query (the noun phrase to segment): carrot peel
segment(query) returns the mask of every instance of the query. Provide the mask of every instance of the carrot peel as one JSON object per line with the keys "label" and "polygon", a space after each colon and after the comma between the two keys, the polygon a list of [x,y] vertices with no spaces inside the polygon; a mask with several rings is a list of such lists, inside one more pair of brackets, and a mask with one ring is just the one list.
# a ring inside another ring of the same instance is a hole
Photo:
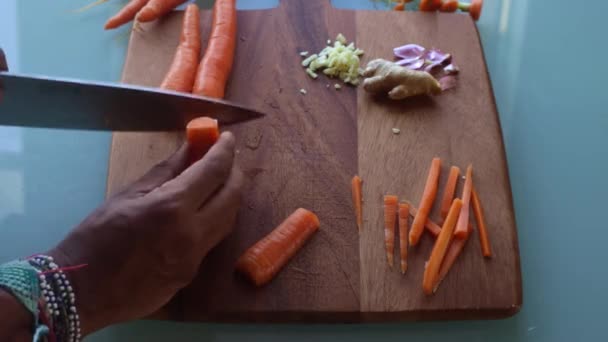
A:
{"label": "carrot peel", "polygon": [[299,208],[269,234],[251,247],[239,258],[236,264],[236,270],[247,277],[251,282],[257,286],[261,286],[272,280],[275,276],[287,263],[304,245],[318,229],[320,224],[317,216],[309,210]]}
{"label": "carrot peel", "polygon": [[384,229],[385,235],[385,243],[386,253],[388,265],[392,268],[394,263],[394,241],[396,218],[397,212],[398,200],[397,196],[391,195],[385,195],[384,198],[384,219],[385,225]]}

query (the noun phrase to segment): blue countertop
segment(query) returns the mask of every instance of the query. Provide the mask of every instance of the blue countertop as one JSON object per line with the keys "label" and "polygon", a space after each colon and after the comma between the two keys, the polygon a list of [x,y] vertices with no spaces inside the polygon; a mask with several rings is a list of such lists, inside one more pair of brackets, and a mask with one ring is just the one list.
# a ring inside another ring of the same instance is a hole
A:
{"label": "blue countertop", "polygon": [[[382,325],[263,325],[218,325],[141,321],[110,327],[90,337],[89,341],[315,341],[332,341],[341,338],[351,341],[390,341],[407,339],[431,341],[554,341],[563,340],[596,341],[608,339],[602,313],[608,303],[608,270],[601,262],[608,259],[608,230],[600,214],[608,188],[608,111],[602,107],[607,72],[602,63],[608,52],[602,21],[608,8],[608,1],[591,0],[580,6],[573,1],[485,0],[482,18],[478,23],[497,101],[506,147],[519,235],[525,303],[521,312],[513,318],[497,321],[412,323]],[[110,134],[85,132],[0,127],[0,262],[46,249],[61,239],[66,232],[103,201],[106,182]],[[128,40],[128,28],[105,33],[101,28],[106,19],[120,8],[125,1],[112,0],[83,13],[69,12],[93,0],[2,0],[0,4],[0,46],[5,49],[12,71],[111,81],[119,80]],[[333,0],[336,7],[386,9],[382,1],[354,0]],[[277,6],[277,0],[237,0],[241,9]],[[202,1],[208,8],[211,1]]]}

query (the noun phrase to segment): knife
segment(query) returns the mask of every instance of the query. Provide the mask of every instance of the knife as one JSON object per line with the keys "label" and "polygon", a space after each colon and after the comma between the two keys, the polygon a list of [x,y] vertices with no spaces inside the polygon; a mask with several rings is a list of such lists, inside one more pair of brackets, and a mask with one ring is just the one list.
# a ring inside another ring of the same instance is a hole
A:
{"label": "knife", "polygon": [[183,130],[190,120],[199,116],[208,116],[217,119],[221,125],[233,124],[263,117],[264,114],[256,110],[228,101],[147,87],[72,79],[10,73],[6,69],[6,62],[0,48],[0,125],[48,128],[115,131],[164,131]]}

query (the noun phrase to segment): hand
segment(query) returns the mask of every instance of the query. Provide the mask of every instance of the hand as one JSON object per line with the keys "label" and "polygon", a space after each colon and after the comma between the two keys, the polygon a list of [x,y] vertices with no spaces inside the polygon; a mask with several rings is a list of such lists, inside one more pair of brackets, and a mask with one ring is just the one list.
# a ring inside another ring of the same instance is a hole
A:
{"label": "hand", "polygon": [[56,248],[50,252],[60,266],[88,264],[85,268],[67,272],[74,285],[83,334],[87,334],[112,324],[144,317],[158,310],[172,298],[176,292],[190,283],[196,274],[203,259],[209,251],[231,232],[240,202],[240,192],[243,176],[234,162],[235,141],[231,133],[223,133],[217,142],[203,158],[187,169],[187,146],[183,146],[169,159],[157,165],[142,178],[120,193],[110,199],[86,219]]}

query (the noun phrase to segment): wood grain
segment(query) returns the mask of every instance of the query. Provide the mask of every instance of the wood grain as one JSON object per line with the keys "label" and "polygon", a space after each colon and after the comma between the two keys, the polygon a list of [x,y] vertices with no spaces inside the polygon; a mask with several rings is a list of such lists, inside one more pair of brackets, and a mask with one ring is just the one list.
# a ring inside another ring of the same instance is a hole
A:
{"label": "wood grain", "polygon": [[[266,119],[227,128],[236,134],[239,153],[237,159],[248,180],[234,233],[207,257],[196,280],[173,300],[170,313],[159,317],[191,321],[301,322],[341,322],[433,319],[494,318],[515,314],[522,302],[518,248],[505,155],[497,113],[476,29],[467,15],[337,10],[328,5],[328,0],[283,1],[277,9],[238,12],[238,42],[234,68],[226,97],[267,112]],[[432,247],[432,239],[425,233],[419,246],[409,251],[407,276],[387,268],[383,245],[382,195],[391,192],[417,205],[433,155],[444,159],[440,195],[451,163],[464,169],[469,162],[474,164],[474,182],[484,206],[495,258],[483,260],[476,232],[435,296],[426,298],[422,292],[423,267]],[[344,86],[340,92],[325,86],[334,84],[323,76],[312,81],[299,66],[299,51],[318,51],[340,32],[366,51],[366,56],[390,58],[393,46],[414,42],[453,53],[462,71],[456,88],[436,98],[420,97],[397,103],[371,97],[359,89]],[[270,285],[256,290],[233,273],[234,262],[245,249],[267,233],[298,207],[305,207],[318,214],[322,228]],[[169,65],[178,39],[182,13],[175,13],[160,21],[144,26],[144,33],[132,33],[122,81],[157,87]],[[108,195],[119,190],[177,149],[184,137],[174,133],[115,133],[112,142],[108,180]],[[350,193],[350,178],[358,172],[364,180],[364,229],[358,237]],[[210,11],[201,12],[203,47],[209,34]],[[391,128],[398,127],[402,133],[393,136]],[[306,95],[299,94],[301,88],[308,90]]]}

